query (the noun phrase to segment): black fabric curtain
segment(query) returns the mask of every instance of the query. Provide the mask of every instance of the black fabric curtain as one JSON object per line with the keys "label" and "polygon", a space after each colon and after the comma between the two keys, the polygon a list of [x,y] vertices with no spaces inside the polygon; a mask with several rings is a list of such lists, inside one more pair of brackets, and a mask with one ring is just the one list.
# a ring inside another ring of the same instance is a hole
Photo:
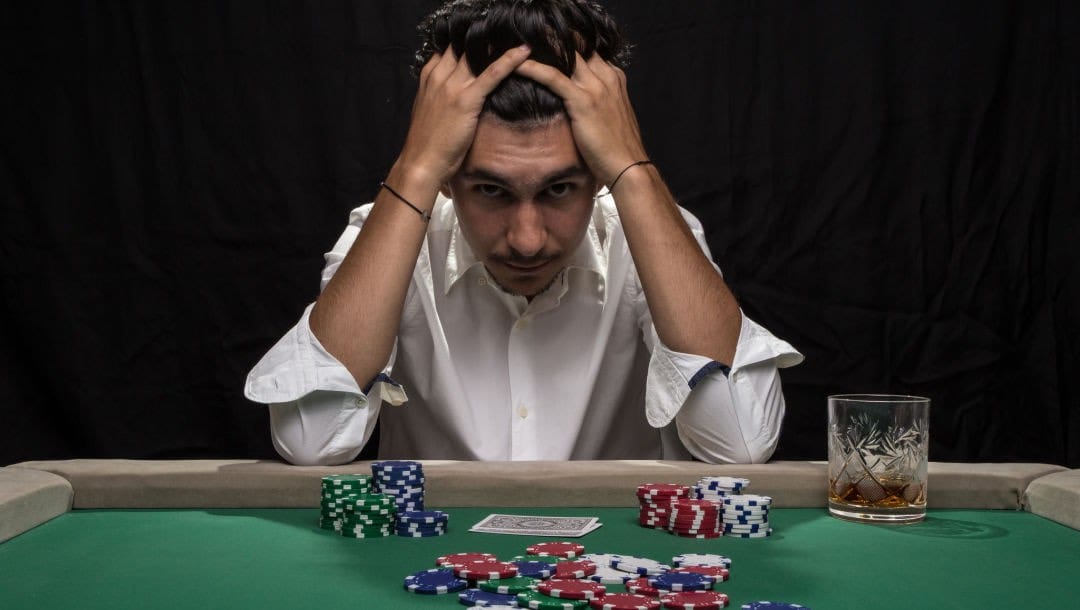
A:
{"label": "black fabric curtain", "polygon": [[[777,459],[824,458],[826,397],[832,393],[879,392],[920,394],[932,398],[931,460],[1040,461],[1080,466],[1080,272],[1077,6],[1069,1],[843,2],[609,1],[637,49],[628,77],[647,146],[681,202],[704,222],[712,252],[747,313],[806,354],[806,363],[783,372],[788,413]],[[316,297],[322,256],[343,229],[349,209],[371,198],[402,142],[416,83],[408,70],[417,40],[414,27],[434,1],[291,2],[27,2],[0,7],[3,120],[0,235],[0,463],[74,457],[274,457],[265,408],[246,402],[241,393],[245,373]]]}

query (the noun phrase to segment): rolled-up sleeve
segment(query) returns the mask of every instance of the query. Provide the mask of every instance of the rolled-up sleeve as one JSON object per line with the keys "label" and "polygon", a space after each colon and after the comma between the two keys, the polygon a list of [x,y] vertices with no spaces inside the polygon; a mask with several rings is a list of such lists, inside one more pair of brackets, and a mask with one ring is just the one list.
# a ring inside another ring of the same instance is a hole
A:
{"label": "rolled-up sleeve", "polygon": [[789,344],[777,338],[744,314],[734,363],[730,367],[702,356],[673,352],[653,337],[646,392],[646,416],[651,426],[662,427],[674,422],[681,442],[695,459],[711,463],[755,463],[767,461],[775,451],[785,410],[778,369],[799,364],[804,357]]}
{"label": "rolled-up sleeve", "polygon": [[[361,388],[346,367],[325,349],[311,330],[309,322],[314,304],[307,306],[298,322],[255,365],[245,380],[244,394],[250,400],[270,407],[272,440],[279,454],[290,463],[302,465],[335,465],[353,460],[370,438],[382,403],[401,404],[407,400],[404,390],[389,377],[396,354],[396,347],[383,371],[368,388]],[[365,206],[353,211],[350,223],[331,251],[327,253],[321,284],[324,288],[338,268],[359,232],[370,206]]]}

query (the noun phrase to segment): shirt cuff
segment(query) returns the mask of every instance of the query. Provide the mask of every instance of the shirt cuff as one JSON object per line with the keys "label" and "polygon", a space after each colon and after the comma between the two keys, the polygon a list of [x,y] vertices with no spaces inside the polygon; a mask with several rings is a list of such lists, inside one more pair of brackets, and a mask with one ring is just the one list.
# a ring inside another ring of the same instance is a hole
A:
{"label": "shirt cuff", "polygon": [[265,404],[295,401],[317,390],[334,391],[366,396],[343,364],[327,352],[311,331],[309,321],[313,304],[306,308],[299,322],[276,343],[250,372],[245,383],[245,396],[250,400]]}
{"label": "shirt cuff", "polygon": [[659,428],[667,425],[672,421],[696,386],[704,379],[719,375],[727,377],[745,367],[763,363],[768,363],[778,368],[785,368],[801,363],[804,357],[788,343],[775,337],[767,330],[743,314],[734,363],[731,367],[703,356],[673,351],[657,339],[649,364],[646,392],[646,418],[651,426]]}

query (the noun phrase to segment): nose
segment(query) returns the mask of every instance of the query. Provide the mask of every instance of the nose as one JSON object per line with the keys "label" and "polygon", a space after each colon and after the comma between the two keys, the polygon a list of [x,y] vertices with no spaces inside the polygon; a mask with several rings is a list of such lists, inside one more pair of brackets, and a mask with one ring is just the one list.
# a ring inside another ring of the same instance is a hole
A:
{"label": "nose", "polygon": [[541,208],[532,201],[520,202],[511,209],[507,232],[507,242],[511,249],[521,256],[526,257],[532,257],[540,254],[547,241],[547,232],[544,218]]}

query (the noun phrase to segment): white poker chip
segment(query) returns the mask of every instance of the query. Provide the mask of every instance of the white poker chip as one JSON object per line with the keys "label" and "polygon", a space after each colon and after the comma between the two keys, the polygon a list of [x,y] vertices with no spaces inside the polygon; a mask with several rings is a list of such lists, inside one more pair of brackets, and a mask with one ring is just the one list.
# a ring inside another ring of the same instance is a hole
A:
{"label": "white poker chip", "polygon": [[637,575],[615,569],[605,564],[598,564],[596,573],[586,577],[590,580],[606,585],[619,585],[624,584],[628,580],[636,577]]}
{"label": "white poker chip", "polygon": [[718,488],[729,489],[740,489],[750,485],[750,480],[745,478],[717,476],[715,477],[703,477],[698,481],[698,485],[704,488],[714,489]]}
{"label": "white poker chip", "polygon": [[620,560],[612,562],[611,567],[624,572],[646,576],[662,574],[670,570],[670,566],[651,559],[631,556],[621,556]]}
{"label": "white poker chip", "polygon": [[581,559],[591,561],[599,566],[611,566],[613,562],[622,558],[623,556],[618,554],[602,553],[587,553],[580,556],[578,559]]}
{"label": "white poker chip", "polygon": [[720,501],[727,507],[734,507],[739,508],[771,506],[773,499],[767,496],[752,494],[739,494],[741,495],[727,496]]}
{"label": "white poker chip", "polygon": [[713,566],[717,567],[730,568],[731,564],[731,559],[727,556],[716,554],[700,554],[690,553],[676,556],[672,558],[673,565],[681,567],[686,566]]}

